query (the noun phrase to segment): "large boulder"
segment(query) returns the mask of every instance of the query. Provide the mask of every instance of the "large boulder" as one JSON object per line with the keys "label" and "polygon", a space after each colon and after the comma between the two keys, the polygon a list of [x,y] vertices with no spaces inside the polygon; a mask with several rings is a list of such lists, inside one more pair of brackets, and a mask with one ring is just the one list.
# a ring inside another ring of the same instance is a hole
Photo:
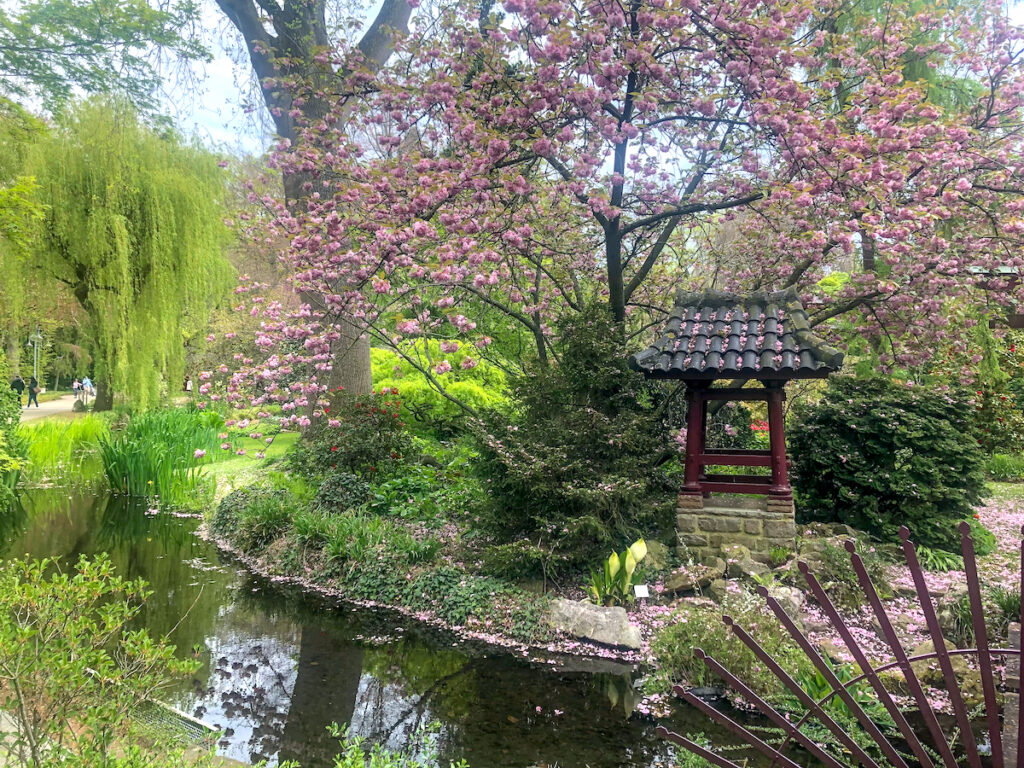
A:
{"label": "large boulder", "polygon": [[552,602],[548,617],[549,624],[554,629],[576,637],[612,646],[617,646],[635,650],[640,649],[642,643],[639,629],[629,623],[626,611],[620,607],[607,607],[561,599],[557,599]]}
{"label": "large boulder", "polygon": [[717,604],[723,604],[728,595],[728,582],[724,579],[717,579],[708,586],[706,592],[707,596]]}
{"label": "large boulder", "polygon": [[[967,707],[972,708],[979,706],[984,700],[984,692],[980,673],[972,668],[965,656],[951,656],[950,662],[958,688]],[[912,662],[911,666],[919,680],[926,685],[941,689],[946,689],[945,681],[937,658]],[[914,657],[935,653],[935,644],[929,639],[913,649],[909,656]],[[947,651],[956,650],[957,646],[952,643],[946,642]]]}
{"label": "large boulder", "polygon": [[704,563],[684,567],[670,574],[665,580],[664,585],[665,591],[672,593],[686,592],[706,588],[714,581],[724,577],[727,567],[725,561],[717,557],[712,557]]}
{"label": "large boulder", "polygon": [[774,585],[768,589],[770,596],[776,599],[787,615],[800,624],[800,612],[806,601],[806,596],[801,590],[791,587],[780,585]]}

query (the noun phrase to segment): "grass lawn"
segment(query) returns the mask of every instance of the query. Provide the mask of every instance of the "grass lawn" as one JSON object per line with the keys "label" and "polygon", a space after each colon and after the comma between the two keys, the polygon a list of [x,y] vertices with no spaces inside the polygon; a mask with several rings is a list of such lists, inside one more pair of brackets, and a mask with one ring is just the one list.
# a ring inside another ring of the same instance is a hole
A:
{"label": "grass lawn", "polygon": [[[225,452],[216,457],[213,463],[205,466],[205,473],[217,481],[216,497],[219,499],[236,489],[253,483],[262,470],[269,464],[278,460],[291,450],[299,439],[299,432],[281,432],[270,446],[266,446],[256,440],[244,439],[235,441],[247,452],[243,455]],[[263,450],[265,458],[257,458],[254,453]]]}
{"label": "grass lawn", "polygon": [[1024,483],[1017,483],[988,481],[986,491],[986,501],[989,503],[1005,500],[1024,499]]}

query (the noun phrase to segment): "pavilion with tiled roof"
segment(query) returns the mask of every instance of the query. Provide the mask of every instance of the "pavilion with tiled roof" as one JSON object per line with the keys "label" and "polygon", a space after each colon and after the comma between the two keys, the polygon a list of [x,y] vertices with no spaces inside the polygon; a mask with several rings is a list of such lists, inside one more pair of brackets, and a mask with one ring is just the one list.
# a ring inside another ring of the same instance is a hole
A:
{"label": "pavilion with tiled roof", "polygon": [[[824,378],[841,367],[844,355],[813,333],[795,288],[771,293],[759,292],[743,295],[712,291],[698,293],[679,291],[667,322],[653,345],[629,357],[629,366],[651,379],[677,380],[686,383],[688,408],[684,486],[681,507],[703,509],[701,498],[712,493],[768,495],[770,508],[792,510],[792,493],[788,478],[783,416],[784,384],[793,379]],[[764,401],[768,404],[769,450],[709,449],[706,445],[708,402],[713,401]],[[770,467],[771,475],[704,474],[706,466]],[[736,381],[761,381],[761,388],[737,388]],[[733,387],[712,387],[714,381],[733,380]]]}

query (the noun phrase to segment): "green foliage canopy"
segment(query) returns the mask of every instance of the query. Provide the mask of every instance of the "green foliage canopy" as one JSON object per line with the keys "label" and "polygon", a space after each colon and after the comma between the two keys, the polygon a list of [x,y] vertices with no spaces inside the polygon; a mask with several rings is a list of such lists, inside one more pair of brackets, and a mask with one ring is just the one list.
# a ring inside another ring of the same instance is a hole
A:
{"label": "green foliage canopy", "polygon": [[68,101],[76,88],[89,93],[120,91],[141,108],[154,105],[153,94],[160,82],[156,66],[159,53],[169,51],[184,59],[208,59],[209,55],[202,43],[188,31],[199,16],[199,5],[191,0],[174,0],[157,4],[144,0],[30,0],[0,7],[0,91],[16,98],[38,99],[48,109],[54,110]]}
{"label": "green foliage canopy", "polygon": [[79,104],[67,121],[37,145],[28,162],[47,207],[41,245],[45,266],[53,278],[65,284],[87,314],[98,389],[97,409],[110,408],[114,391],[127,395],[139,409],[158,402],[162,383],[176,390],[184,365],[183,336],[204,327],[209,311],[226,294],[232,280],[232,269],[222,253],[227,234],[222,219],[224,186],[215,156],[168,133],[159,134],[143,124],[134,110],[123,101],[104,99]]}

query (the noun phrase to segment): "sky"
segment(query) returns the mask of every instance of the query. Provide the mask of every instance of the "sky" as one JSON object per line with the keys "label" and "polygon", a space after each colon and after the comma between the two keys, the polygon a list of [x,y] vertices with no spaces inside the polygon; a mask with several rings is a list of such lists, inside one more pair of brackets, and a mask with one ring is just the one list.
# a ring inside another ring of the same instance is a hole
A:
{"label": "sky", "polygon": [[232,56],[242,57],[241,38],[230,25],[212,0],[201,0],[203,34],[213,57],[211,62],[193,65],[185,80],[172,86],[162,99],[166,111],[185,133],[196,136],[213,148],[239,154],[259,154],[265,150],[271,138],[264,117],[262,104],[257,105],[261,111],[255,114],[247,113],[242,105],[244,96],[252,87],[252,78],[247,59],[243,60],[244,67],[236,64]]}

